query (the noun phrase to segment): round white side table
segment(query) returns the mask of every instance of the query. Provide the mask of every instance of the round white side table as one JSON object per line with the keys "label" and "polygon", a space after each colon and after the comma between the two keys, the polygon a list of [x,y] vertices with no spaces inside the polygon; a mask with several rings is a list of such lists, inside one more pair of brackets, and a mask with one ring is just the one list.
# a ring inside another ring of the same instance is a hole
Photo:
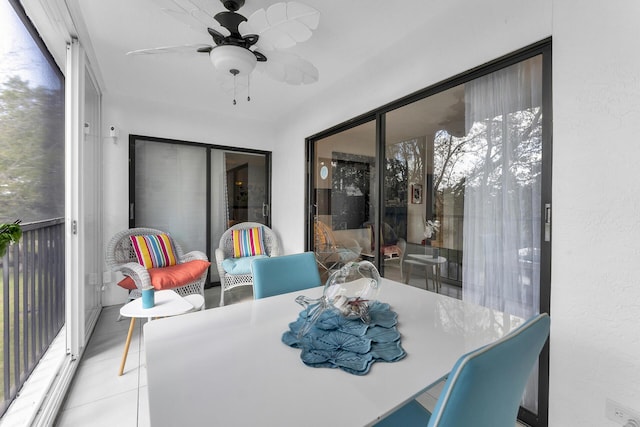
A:
{"label": "round white side table", "polygon": [[134,328],[136,318],[147,318],[151,320],[154,318],[180,315],[195,310],[201,310],[204,306],[204,298],[200,295],[190,295],[186,297],[182,297],[172,290],[155,291],[154,300],[154,307],[150,308],[142,308],[142,298],[138,298],[121,307],[119,315],[131,318],[130,324],[123,355],[118,375],[121,376],[123,373]]}

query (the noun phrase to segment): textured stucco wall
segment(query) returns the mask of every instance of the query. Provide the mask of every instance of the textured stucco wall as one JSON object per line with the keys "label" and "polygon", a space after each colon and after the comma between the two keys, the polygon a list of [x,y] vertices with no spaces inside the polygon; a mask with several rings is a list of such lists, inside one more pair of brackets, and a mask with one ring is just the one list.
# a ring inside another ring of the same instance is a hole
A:
{"label": "textured stucco wall", "polygon": [[554,116],[553,171],[552,312],[550,418],[552,426],[617,426],[604,417],[605,398],[610,398],[640,413],[640,175],[638,171],[640,122],[640,61],[637,54],[640,44],[640,32],[637,22],[640,6],[635,0],[603,2],[590,1],[584,8],[576,2],[555,1],[553,5],[553,75]]}

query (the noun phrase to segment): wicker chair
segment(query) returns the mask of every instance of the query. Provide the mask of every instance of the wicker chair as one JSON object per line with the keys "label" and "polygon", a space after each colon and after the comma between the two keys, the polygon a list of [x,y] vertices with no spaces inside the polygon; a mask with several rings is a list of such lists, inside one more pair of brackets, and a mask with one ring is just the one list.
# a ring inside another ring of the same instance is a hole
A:
{"label": "wicker chair", "polygon": [[219,247],[215,251],[216,262],[221,284],[220,301],[220,306],[224,306],[224,296],[225,292],[239,286],[253,286],[253,277],[251,273],[243,274],[231,274],[226,272],[222,264],[225,259],[233,257],[233,247],[232,230],[247,229],[257,227],[263,227],[263,236],[265,248],[268,256],[277,256],[281,255],[281,250],[277,236],[270,228],[260,223],[252,222],[243,222],[232,226],[223,233],[220,240]]}
{"label": "wicker chair", "polygon": [[[120,272],[124,275],[132,278],[137,288],[131,291],[129,295],[130,300],[141,296],[141,289],[151,286],[151,279],[148,270],[138,262],[129,237],[134,236],[156,234],[168,234],[159,230],[148,228],[134,228],[122,231],[113,236],[107,247],[106,258],[106,264],[112,271]],[[198,279],[185,285],[172,289],[183,297],[192,294],[198,294],[204,296],[204,287],[208,270],[208,268]],[[203,260],[208,262],[208,258],[203,252],[197,251],[192,251],[184,254],[182,249],[174,239],[171,240],[176,254],[178,264],[182,264],[193,260]]]}
{"label": "wicker chair", "polygon": [[362,249],[356,240],[350,239],[346,242],[340,242],[335,236],[332,229],[322,221],[316,220],[314,224],[315,240],[315,253],[318,264],[324,271],[323,278],[336,269],[350,262],[358,260],[360,256]]}

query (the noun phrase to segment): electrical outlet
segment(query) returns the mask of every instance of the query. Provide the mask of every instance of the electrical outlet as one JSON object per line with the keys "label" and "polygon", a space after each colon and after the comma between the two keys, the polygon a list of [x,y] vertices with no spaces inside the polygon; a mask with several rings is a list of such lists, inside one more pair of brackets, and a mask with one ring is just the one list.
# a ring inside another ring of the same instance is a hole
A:
{"label": "electrical outlet", "polygon": [[640,414],[630,409],[625,407],[618,403],[609,399],[606,399],[606,407],[605,409],[607,418],[616,422],[619,424],[624,425],[633,420],[640,424]]}

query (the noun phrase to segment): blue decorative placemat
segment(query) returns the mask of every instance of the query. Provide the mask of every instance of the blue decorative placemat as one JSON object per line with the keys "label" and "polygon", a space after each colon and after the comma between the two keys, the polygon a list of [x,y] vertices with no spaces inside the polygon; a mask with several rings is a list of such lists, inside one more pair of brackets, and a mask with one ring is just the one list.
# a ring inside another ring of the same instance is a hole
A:
{"label": "blue decorative placemat", "polygon": [[318,367],[339,368],[347,372],[357,375],[363,375],[369,372],[371,366],[375,361],[394,362],[405,357],[406,353],[400,344],[400,334],[397,329],[397,314],[391,310],[389,304],[374,301],[369,307],[370,323],[366,324],[359,319],[347,319],[335,310],[327,310],[321,314],[315,324],[302,338],[298,338],[298,333],[305,323],[309,311],[313,310],[315,305],[302,310],[297,320],[289,324],[289,330],[283,334],[282,341],[289,346],[302,349],[301,358],[307,366]]}

